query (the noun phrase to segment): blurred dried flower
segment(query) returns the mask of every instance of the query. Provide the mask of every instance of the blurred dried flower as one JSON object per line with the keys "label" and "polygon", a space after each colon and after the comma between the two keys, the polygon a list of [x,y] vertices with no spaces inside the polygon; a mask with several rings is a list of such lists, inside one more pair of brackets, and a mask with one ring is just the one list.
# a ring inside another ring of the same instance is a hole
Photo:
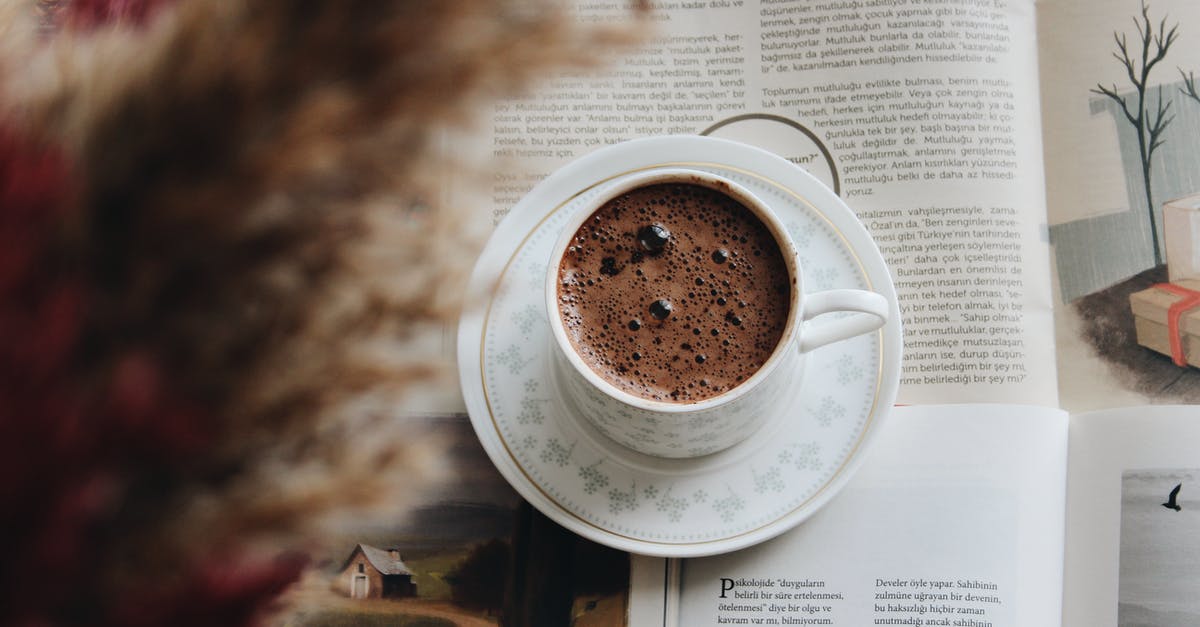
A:
{"label": "blurred dried flower", "polygon": [[437,205],[436,187],[458,163],[439,140],[448,129],[463,126],[482,103],[525,86],[552,67],[593,64],[598,52],[637,40],[634,28],[577,28],[566,10],[549,0],[341,1],[79,0],[0,8],[0,313],[0,597],[0,624],[242,624],[254,622],[303,567],[304,557],[289,551],[331,518],[394,512],[438,469],[438,446],[394,417],[396,402],[409,386],[436,377],[440,367],[418,345],[457,309],[459,278],[476,251],[461,235],[465,212]]}

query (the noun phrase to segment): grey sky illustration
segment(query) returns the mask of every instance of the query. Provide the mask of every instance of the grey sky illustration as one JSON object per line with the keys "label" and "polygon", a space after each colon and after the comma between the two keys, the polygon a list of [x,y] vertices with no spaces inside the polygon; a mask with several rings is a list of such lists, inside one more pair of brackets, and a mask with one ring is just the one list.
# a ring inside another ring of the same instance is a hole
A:
{"label": "grey sky illustration", "polygon": [[[1119,600],[1124,615],[1136,607],[1142,612],[1169,614],[1177,619],[1188,618],[1193,625],[1200,624],[1200,530],[1200,469],[1129,470],[1122,476],[1122,493]],[[1179,484],[1183,484],[1177,500],[1182,509],[1178,512],[1162,506],[1172,489]]]}

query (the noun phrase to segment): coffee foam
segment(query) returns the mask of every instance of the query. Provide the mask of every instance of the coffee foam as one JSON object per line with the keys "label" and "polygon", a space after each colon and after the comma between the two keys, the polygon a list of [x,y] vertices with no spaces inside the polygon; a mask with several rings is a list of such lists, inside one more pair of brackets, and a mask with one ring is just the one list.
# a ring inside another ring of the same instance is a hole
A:
{"label": "coffee foam", "polygon": [[[669,402],[694,403],[730,390],[754,374],[774,352],[787,323],[792,284],[780,246],[766,226],[744,205],[723,193],[695,184],[665,183],[639,188],[616,197],[592,214],[575,233],[559,265],[558,300],[560,315],[573,346],[590,368],[614,386],[638,397]],[[659,251],[638,241],[638,232],[654,224],[670,232],[665,245]],[[650,307],[659,300],[669,303],[670,312],[660,320],[663,306]]]}

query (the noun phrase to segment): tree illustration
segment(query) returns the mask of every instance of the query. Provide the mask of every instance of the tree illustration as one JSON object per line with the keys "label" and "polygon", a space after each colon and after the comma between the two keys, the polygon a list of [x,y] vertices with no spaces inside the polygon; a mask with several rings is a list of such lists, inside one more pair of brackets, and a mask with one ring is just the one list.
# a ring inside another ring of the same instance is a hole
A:
{"label": "tree illustration", "polygon": [[475,546],[465,558],[445,578],[450,585],[452,600],[461,607],[485,611],[490,615],[503,607],[505,588],[504,574],[508,572],[510,557],[510,549],[508,543],[501,539],[493,539],[483,544]]}
{"label": "tree illustration", "polygon": [[1185,72],[1181,69],[1178,69],[1183,79],[1184,87],[1180,89],[1181,93],[1195,102],[1200,103],[1200,93],[1198,93],[1195,79],[1194,72]]}
{"label": "tree illustration", "polygon": [[1156,26],[1150,18],[1148,5],[1143,1],[1141,7],[1141,19],[1133,18],[1139,37],[1140,51],[1131,52],[1129,43],[1125,34],[1114,32],[1114,38],[1117,48],[1113,55],[1125,68],[1129,80],[1136,92],[1136,104],[1132,106],[1125,96],[1119,94],[1116,85],[1108,86],[1099,83],[1093,92],[1111,98],[1119,105],[1127,121],[1134,127],[1137,136],[1147,210],[1149,214],[1155,266],[1162,264],[1162,254],[1158,235],[1159,227],[1152,195],[1151,174],[1152,153],[1164,143],[1163,133],[1174,117],[1169,112],[1171,103],[1162,99],[1162,90],[1159,86],[1157,102],[1152,111],[1146,99],[1151,70],[1164,59],[1178,35],[1178,23],[1168,29],[1165,16]]}

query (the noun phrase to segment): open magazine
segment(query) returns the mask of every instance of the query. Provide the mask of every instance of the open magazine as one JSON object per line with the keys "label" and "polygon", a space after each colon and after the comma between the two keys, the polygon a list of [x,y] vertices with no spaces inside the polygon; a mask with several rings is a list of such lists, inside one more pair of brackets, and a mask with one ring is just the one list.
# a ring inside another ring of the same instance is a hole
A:
{"label": "open magazine", "polygon": [[974,627],[1009,625],[1130,625],[1179,626],[1200,624],[1200,608],[1194,594],[1200,545],[1194,533],[1200,520],[1200,450],[1200,422],[1190,406],[1161,406],[1111,410],[1075,415],[1044,407],[990,404],[898,407],[861,471],[833,502],[801,526],[773,540],[737,553],[672,562],[637,557],[630,625],[774,624],[779,625],[951,625]]}
{"label": "open magazine", "polygon": [[[892,271],[906,334],[899,403],[859,474],[830,505],[798,528],[763,545],[723,556],[677,560],[634,558],[629,624],[1032,625],[1200,625],[1200,530],[1200,415],[1186,405],[1200,400],[1200,370],[1187,366],[1191,343],[1187,309],[1175,304],[1200,295],[1186,282],[1200,273],[1190,238],[1200,238],[1194,193],[1200,188],[1200,101],[1192,74],[1200,65],[1200,9],[1186,1],[982,0],[688,0],[653,2],[658,38],[601,73],[556,76],[535,92],[499,104],[487,115],[489,154],[506,162],[485,200],[495,224],[537,181],[596,148],[643,136],[701,133],[768,149],[807,170],[840,195],[872,234]],[[615,23],[628,15],[625,2],[579,2],[580,20]],[[1164,221],[1162,205],[1173,203],[1178,212]]]}

